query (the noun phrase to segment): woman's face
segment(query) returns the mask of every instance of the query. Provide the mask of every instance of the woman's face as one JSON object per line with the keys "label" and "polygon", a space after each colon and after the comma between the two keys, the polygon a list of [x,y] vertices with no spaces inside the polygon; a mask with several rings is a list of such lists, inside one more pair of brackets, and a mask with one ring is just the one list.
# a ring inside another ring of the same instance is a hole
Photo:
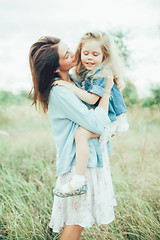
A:
{"label": "woman's face", "polygon": [[91,40],[88,40],[83,44],[81,52],[81,61],[83,66],[88,70],[92,70],[97,66],[102,63],[103,58],[103,54],[99,41],[98,41],[94,39],[89,39]]}
{"label": "woman's face", "polygon": [[75,58],[75,54],[72,53],[68,47],[64,42],[60,41],[58,45],[59,62],[60,66],[58,69],[62,72],[64,72],[68,71],[72,68],[75,67],[77,62]]}

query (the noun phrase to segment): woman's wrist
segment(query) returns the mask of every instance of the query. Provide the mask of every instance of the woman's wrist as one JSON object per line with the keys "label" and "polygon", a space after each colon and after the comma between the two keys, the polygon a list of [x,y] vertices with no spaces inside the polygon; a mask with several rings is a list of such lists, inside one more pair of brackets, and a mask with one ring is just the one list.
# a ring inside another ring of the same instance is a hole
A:
{"label": "woman's wrist", "polygon": [[110,100],[112,98],[111,91],[106,89],[104,89],[104,94],[108,95],[108,96]]}
{"label": "woman's wrist", "polygon": [[110,94],[110,90],[104,89],[104,93],[106,93]]}
{"label": "woman's wrist", "polygon": [[104,89],[104,94],[108,95],[110,98],[111,94],[110,90],[108,90]]}

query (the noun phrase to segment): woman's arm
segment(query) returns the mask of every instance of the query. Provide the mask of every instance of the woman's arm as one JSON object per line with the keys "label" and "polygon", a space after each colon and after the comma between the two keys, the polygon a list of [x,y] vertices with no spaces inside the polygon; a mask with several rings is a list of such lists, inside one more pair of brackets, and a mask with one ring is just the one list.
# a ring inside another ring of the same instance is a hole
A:
{"label": "woman's arm", "polygon": [[[98,134],[102,134],[105,128],[110,122],[108,115],[109,94],[107,91],[104,95],[101,100],[98,107],[97,106],[94,110],[92,109],[88,110],[87,106],[80,101],[80,99],[75,96],[72,92],[67,90],[67,89],[60,86],[56,86],[52,88],[49,101],[50,115],[51,119],[53,117],[54,119],[56,112],[57,112],[59,116],[59,119],[67,119],[81,126],[90,131]],[[113,80],[112,83],[109,87],[109,85],[106,86],[106,91],[111,89],[111,88],[113,84]]]}
{"label": "woman's arm", "polygon": [[[108,115],[109,101],[110,95],[110,91],[112,88],[114,83],[113,80],[113,74],[110,72],[108,75],[105,87],[104,89],[104,93],[102,98],[101,98],[99,103],[98,106],[104,109]],[[106,102],[108,103],[106,106]]]}
{"label": "woman's arm", "polygon": [[94,105],[99,99],[101,97],[93,93],[90,93],[85,90],[79,88],[75,85],[66,81],[58,80],[54,82],[55,86],[57,84],[60,86],[62,86],[70,90],[79,98],[83,101],[91,105]]}

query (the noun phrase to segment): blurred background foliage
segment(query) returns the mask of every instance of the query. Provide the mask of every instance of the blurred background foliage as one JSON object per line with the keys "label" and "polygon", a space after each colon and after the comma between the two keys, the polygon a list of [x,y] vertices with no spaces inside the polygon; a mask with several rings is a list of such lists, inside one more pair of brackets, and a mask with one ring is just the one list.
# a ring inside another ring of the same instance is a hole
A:
{"label": "blurred background foliage", "polygon": [[[160,108],[160,84],[151,88],[150,91],[150,96],[147,96],[143,98],[139,98],[137,90],[133,82],[130,81],[130,79],[124,79],[125,83],[125,86],[122,91],[125,102],[127,106],[127,107],[131,107],[135,105],[135,104],[140,106],[143,107],[151,107],[155,105],[159,106]],[[116,44],[117,45],[121,55],[127,68],[130,68],[131,63],[130,65],[131,52],[128,48],[127,41],[127,39],[131,37],[131,35],[130,31],[126,31],[126,32],[123,31],[118,29],[111,32],[112,31],[109,32],[112,36]],[[23,91],[16,95],[11,92],[5,91],[0,91],[0,105],[6,105],[11,104],[11,103],[15,105],[25,103],[23,102],[28,101],[32,98],[27,98],[28,93],[24,91]]]}
{"label": "blurred background foliage", "polygon": [[[150,96],[145,97],[143,98],[139,98],[137,90],[134,84],[134,83],[131,82],[130,79],[124,79],[125,81],[125,86],[123,90],[122,91],[125,102],[128,107],[130,107],[136,104],[137,104],[142,107],[150,107],[156,105],[159,107],[160,107],[160,84],[156,86],[152,87],[151,86],[150,92],[151,92]],[[131,52],[128,48],[127,41],[127,39],[131,37],[131,35],[130,31],[126,31],[126,32],[120,30],[116,30],[112,32],[109,33],[112,35],[115,42],[118,47],[118,48],[126,66],[126,67],[130,68],[130,64]]]}

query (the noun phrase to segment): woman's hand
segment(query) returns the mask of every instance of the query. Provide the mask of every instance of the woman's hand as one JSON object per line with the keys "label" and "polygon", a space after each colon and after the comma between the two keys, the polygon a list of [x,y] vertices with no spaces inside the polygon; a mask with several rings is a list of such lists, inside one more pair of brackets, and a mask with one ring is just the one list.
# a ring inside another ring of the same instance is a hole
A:
{"label": "woman's hand", "polygon": [[109,100],[110,96],[110,91],[113,86],[114,82],[113,81],[113,75],[111,71],[108,73],[108,75],[106,81],[106,83],[103,96],[100,100],[99,104],[97,105],[102,108],[106,111],[107,115],[108,113]]}
{"label": "woman's hand", "polygon": [[110,72],[109,70],[108,75],[106,79],[106,83],[105,88],[106,91],[110,91],[112,88],[114,83],[113,80],[113,75],[111,71]]}

